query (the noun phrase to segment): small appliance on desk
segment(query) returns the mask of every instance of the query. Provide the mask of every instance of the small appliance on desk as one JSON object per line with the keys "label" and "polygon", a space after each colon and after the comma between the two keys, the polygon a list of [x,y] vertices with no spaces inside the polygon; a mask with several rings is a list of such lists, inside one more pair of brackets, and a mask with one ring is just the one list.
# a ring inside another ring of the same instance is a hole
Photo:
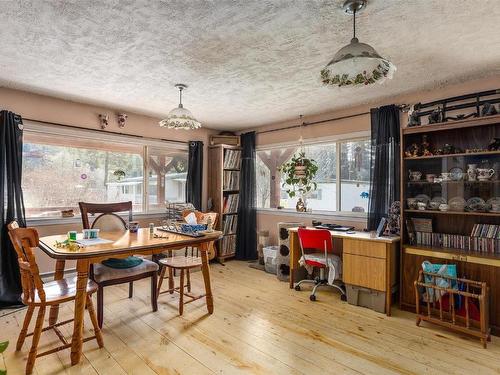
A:
{"label": "small appliance on desk", "polygon": [[313,223],[314,228],[319,229],[325,229],[333,231],[347,232],[355,230],[353,226],[345,226],[337,224],[329,224],[325,223],[325,224],[314,222]]}

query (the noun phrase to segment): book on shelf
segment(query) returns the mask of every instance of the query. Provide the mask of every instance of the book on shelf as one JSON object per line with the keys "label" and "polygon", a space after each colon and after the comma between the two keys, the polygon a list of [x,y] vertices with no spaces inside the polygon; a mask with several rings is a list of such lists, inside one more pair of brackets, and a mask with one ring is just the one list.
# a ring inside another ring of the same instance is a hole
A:
{"label": "book on shelf", "polygon": [[235,253],[236,243],[236,236],[227,236],[223,238],[222,243],[221,254],[219,255],[223,256]]}
{"label": "book on shelf", "polygon": [[488,224],[475,224],[473,228],[471,233],[471,237],[476,237],[494,239],[500,240],[500,225]]}
{"label": "book on shelf", "polygon": [[237,230],[237,222],[238,216],[236,215],[230,215],[224,218],[224,224],[223,231],[224,235],[231,234],[235,234]]}
{"label": "book on shelf", "polygon": [[241,160],[241,152],[240,150],[236,150],[226,149],[224,155],[224,161],[223,168],[226,169],[238,169],[240,168]]}
{"label": "book on shelf", "polygon": [[240,172],[238,171],[224,171],[223,180],[223,190],[239,190],[239,186]]}
{"label": "book on shelf", "polygon": [[236,213],[238,209],[239,199],[239,194],[228,194],[228,196],[224,197],[223,208],[223,213]]}
{"label": "book on shelf", "polygon": [[446,248],[459,249],[465,251],[476,252],[486,254],[500,254],[500,239],[492,237],[467,236],[463,235],[425,232],[415,231],[416,239],[416,245],[427,246],[435,248]]}

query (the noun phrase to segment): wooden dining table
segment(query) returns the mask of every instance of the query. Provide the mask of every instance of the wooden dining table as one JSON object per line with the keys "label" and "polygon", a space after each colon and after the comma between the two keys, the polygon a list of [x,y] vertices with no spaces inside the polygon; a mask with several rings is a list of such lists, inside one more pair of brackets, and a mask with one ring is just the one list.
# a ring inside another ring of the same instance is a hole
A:
{"label": "wooden dining table", "polygon": [[[86,288],[88,281],[90,265],[111,258],[123,258],[133,255],[154,255],[170,250],[181,249],[191,245],[199,248],[202,260],[202,271],[205,287],[207,308],[209,314],[213,314],[214,308],[210,277],[209,266],[207,253],[211,244],[222,236],[222,232],[216,231],[205,233],[203,237],[190,237],[185,235],[161,231],[157,228],[154,229],[154,235],[150,234],[150,228],[140,228],[137,233],[125,232],[100,232],[100,238],[111,242],[82,247],[77,250],[72,250],[62,247],[58,247],[57,243],[67,239],[67,235],[57,235],[41,237],[39,247],[50,257],[56,259],[55,279],[62,279],[64,275],[65,264],[66,260],[75,260],[77,273],[76,294],[74,313],[74,326],[71,344],[71,361],[72,365],[79,363],[82,355],[83,335],[83,322],[87,292]],[[58,307],[52,307],[49,316],[49,324],[56,324],[58,317]],[[95,334],[102,340],[101,332]]]}

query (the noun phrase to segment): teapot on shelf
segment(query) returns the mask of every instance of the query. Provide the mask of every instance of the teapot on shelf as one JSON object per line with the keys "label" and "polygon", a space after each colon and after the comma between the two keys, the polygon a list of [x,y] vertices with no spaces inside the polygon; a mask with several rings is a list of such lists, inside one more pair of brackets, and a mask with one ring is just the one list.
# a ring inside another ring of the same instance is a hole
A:
{"label": "teapot on shelf", "polygon": [[422,173],[419,171],[415,171],[409,170],[409,177],[410,181],[420,181],[421,177],[422,177]]}

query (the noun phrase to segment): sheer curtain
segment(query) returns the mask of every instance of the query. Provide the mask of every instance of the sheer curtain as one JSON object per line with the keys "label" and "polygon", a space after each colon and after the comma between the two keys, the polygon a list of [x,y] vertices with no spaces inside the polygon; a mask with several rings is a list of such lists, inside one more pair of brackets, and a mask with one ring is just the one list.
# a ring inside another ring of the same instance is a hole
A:
{"label": "sheer curtain", "polygon": [[14,113],[5,110],[0,112],[0,218],[1,222],[0,243],[0,308],[15,305],[20,305],[21,285],[17,256],[8,236],[7,224],[16,219],[21,227],[25,227],[25,213],[21,186],[22,168],[23,127],[22,118]]}
{"label": "sheer curtain", "polygon": [[368,229],[372,231],[376,229],[382,217],[387,217],[390,206],[394,201],[400,200],[400,113],[399,108],[395,105],[389,105],[378,108],[371,109],[371,167],[368,224]]}

